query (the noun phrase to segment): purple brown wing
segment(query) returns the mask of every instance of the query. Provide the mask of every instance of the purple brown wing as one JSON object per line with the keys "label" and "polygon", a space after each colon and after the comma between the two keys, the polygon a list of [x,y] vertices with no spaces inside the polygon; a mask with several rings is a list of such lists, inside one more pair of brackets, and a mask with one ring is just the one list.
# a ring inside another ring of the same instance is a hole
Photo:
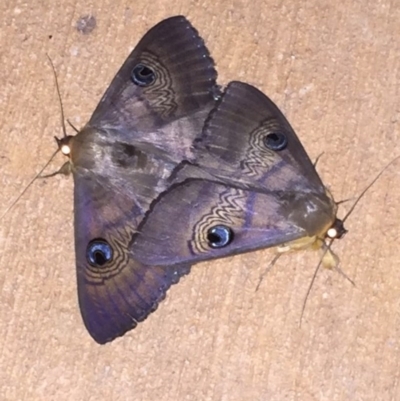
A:
{"label": "purple brown wing", "polygon": [[190,264],[206,260],[223,257],[258,249],[280,245],[302,237],[314,235],[314,225],[326,222],[330,217],[329,211],[324,209],[324,198],[318,195],[311,196],[307,194],[277,191],[261,192],[250,191],[209,181],[189,179],[165,192],[156,202],[138,228],[138,232],[133,238],[130,248],[135,257],[143,263],[166,266],[173,265]]}
{"label": "purple brown wing", "polygon": [[[196,140],[197,156],[197,163],[218,177],[223,177],[226,181],[239,182],[244,185],[268,189],[289,187],[293,190],[316,193],[325,193],[325,188],[322,182],[296,134],[280,110],[269,98],[256,88],[243,82],[233,82],[227,86],[221,98],[207,120],[201,136]],[[285,170],[284,177],[277,175],[277,171]]]}
{"label": "purple brown wing", "polygon": [[85,325],[91,336],[100,344],[110,341],[136,326],[137,322],[142,321],[157,308],[158,303],[163,300],[169,287],[178,282],[180,277],[190,271],[190,265],[157,267],[152,265],[147,266],[139,262],[129,248],[130,241],[136,231],[135,227],[140,219],[141,212],[130,197],[94,179],[89,180],[75,173],[75,243],[79,304]]}
{"label": "purple brown wing", "polygon": [[149,30],[139,42],[114,78],[93,114],[87,126],[108,131],[114,140],[135,145],[143,150],[156,148],[165,151],[169,158],[179,162],[189,149],[193,140],[201,131],[204,121],[215,102],[214,98],[218,89],[216,83],[217,74],[211,57],[202,39],[195,29],[185,17],[178,16],[164,20]]}

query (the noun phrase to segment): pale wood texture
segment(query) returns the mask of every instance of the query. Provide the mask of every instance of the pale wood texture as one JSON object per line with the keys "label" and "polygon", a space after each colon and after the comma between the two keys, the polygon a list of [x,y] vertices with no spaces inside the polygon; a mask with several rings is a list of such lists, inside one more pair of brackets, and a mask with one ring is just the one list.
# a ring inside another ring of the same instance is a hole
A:
{"label": "pale wood texture", "polygon": [[[301,327],[299,323],[303,301],[319,257],[310,251],[284,256],[254,292],[258,279],[275,252],[267,250],[198,265],[188,277],[170,291],[166,301],[138,328],[109,345],[99,346],[90,339],[81,321],[76,298],[73,238],[72,180],[59,177],[37,181],[0,223],[0,400],[144,400],[148,401],[197,400],[400,400],[400,317],[399,228],[399,162],[387,171],[362,201],[346,224],[350,234],[335,245],[345,272],[356,281],[356,288],[335,271],[321,271],[310,294]],[[400,2],[392,0],[283,1],[279,0],[193,1],[37,1],[6,0],[1,2],[0,135],[1,188],[0,213],[4,211],[56,149],[52,136],[61,134],[60,115],[53,79],[46,52],[52,57],[57,69],[66,115],[78,128],[85,123],[122,62],[142,35],[159,20],[179,13],[187,16],[205,39],[216,62],[221,84],[237,78],[259,86],[283,109],[313,159],[325,152],[317,167],[337,200],[355,197],[388,162],[400,154],[399,136],[400,106]],[[86,36],[76,30],[76,20],[87,14],[94,14],[98,26]],[[63,163],[61,155],[52,165],[53,171]],[[351,202],[341,205],[341,215],[350,208]]]}

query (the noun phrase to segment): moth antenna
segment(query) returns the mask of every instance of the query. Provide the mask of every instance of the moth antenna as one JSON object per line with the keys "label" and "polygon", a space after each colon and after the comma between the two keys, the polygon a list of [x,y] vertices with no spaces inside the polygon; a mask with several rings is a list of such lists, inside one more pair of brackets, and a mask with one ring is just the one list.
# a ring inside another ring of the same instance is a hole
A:
{"label": "moth antenna", "polygon": [[388,168],[396,161],[400,158],[400,156],[398,156],[394,159],[383,168],[372,181],[361,193],[357,198],[354,203],[349,210],[342,220],[343,224],[344,223],[353,211],[359,202],[365,194],[375,183]]}
{"label": "moth antenna", "polygon": [[56,88],[58,96],[59,103],[61,112],[61,123],[64,137],[66,137],[67,136],[65,122],[64,110],[62,100],[58,82],[58,80],[55,67],[50,57],[46,52],[46,56],[48,57],[50,64],[52,68],[55,81]]}
{"label": "moth antenna", "polygon": [[51,157],[42,168],[31,180],[24,189],[18,196],[5,211],[0,217],[0,220],[2,220],[4,216],[8,213],[10,209],[14,207],[14,206],[21,198],[27,191],[36,179],[38,179],[43,172],[48,166],[52,161],[56,155],[59,151],[59,149],[57,149],[53,154]]}
{"label": "moth antenna", "polygon": [[272,268],[278,260],[282,254],[283,253],[277,253],[262,274],[260,275],[258,283],[256,287],[255,292],[257,292],[263,280],[266,275]]}
{"label": "moth antenna", "polygon": [[[0,219],[1,221],[5,215],[9,212],[27,191],[29,189],[36,179],[40,178],[40,177],[43,172],[49,165],[53,160],[56,155],[60,149],[57,149],[46,163],[42,168],[31,180],[24,189],[18,196],[5,211],[5,212],[1,214]],[[51,67],[53,71],[57,93],[60,106],[61,116],[61,123],[64,137],[67,136],[66,132],[65,119],[63,105],[60,91],[56,72],[54,64],[49,56],[46,52],[46,55],[50,63]],[[42,178],[46,178],[46,176]]]}
{"label": "moth antenna", "polygon": [[[338,264],[336,267],[335,265],[335,270],[340,274],[355,287],[356,287],[356,285],[354,281],[354,280],[351,279],[339,266]],[[330,250],[330,247],[329,248]]]}

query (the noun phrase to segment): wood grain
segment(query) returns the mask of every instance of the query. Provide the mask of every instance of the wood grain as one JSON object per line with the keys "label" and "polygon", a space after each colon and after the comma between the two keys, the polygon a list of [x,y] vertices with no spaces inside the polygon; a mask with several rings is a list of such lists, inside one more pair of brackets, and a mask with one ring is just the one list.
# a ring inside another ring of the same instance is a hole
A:
{"label": "wood grain", "polygon": [[[23,400],[166,400],[400,400],[400,284],[398,243],[400,222],[399,163],[387,171],[362,201],[348,221],[349,234],[335,246],[345,272],[357,283],[355,288],[335,271],[321,271],[311,292],[301,327],[299,323],[303,300],[319,256],[306,251],[282,257],[255,293],[258,279],[275,253],[267,250],[197,265],[189,276],[171,290],[155,314],[124,337],[104,347],[93,342],[83,327],[77,304],[73,247],[72,180],[60,177],[37,181],[0,223],[0,400]],[[79,128],[87,120],[116,71],[144,32],[163,18],[184,13],[204,37],[217,65],[221,84],[237,79],[248,81],[263,90],[283,109],[313,159],[325,152],[317,167],[337,200],[355,197],[390,160],[399,155],[400,93],[400,4],[390,0],[339,0],[334,2],[259,0],[133,2],[118,0],[52,2],[43,0],[34,3],[8,0],[1,3],[0,70],[0,160],[1,172],[0,215],[54,152],[53,135],[60,135],[60,115],[53,78],[46,54],[51,56],[57,69],[66,115]],[[86,35],[76,29],[76,22],[86,15],[94,15],[97,26]],[[60,155],[49,170],[58,168],[63,161]],[[351,202],[341,205],[341,215],[350,208]]]}

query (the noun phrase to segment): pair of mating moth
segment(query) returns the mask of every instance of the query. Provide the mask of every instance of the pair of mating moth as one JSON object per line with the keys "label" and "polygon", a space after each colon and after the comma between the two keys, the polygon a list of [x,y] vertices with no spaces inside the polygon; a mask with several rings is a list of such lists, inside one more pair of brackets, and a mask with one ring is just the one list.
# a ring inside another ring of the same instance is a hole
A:
{"label": "pair of mating moth", "polygon": [[337,205],[324,185],[291,126],[274,103],[256,88],[241,82],[230,82],[222,92],[216,82],[217,75],[213,61],[202,39],[184,16],[177,16],[162,21],[145,34],[118,72],[85,127],[74,136],[65,136],[57,141],[59,148],[68,158],[68,169],[74,176],[74,206],[76,259],[79,305],[86,328],[97,343],[106,343],[130,330],[155,310],[170,286],[190,271],[191,265],[198,262],[273,246],[280,246],[286,249],[325,248],[325,257],[334,263],[333,256],[326,244],[326,238],[337,238],[345,233],[342,221],[336,218]]}

